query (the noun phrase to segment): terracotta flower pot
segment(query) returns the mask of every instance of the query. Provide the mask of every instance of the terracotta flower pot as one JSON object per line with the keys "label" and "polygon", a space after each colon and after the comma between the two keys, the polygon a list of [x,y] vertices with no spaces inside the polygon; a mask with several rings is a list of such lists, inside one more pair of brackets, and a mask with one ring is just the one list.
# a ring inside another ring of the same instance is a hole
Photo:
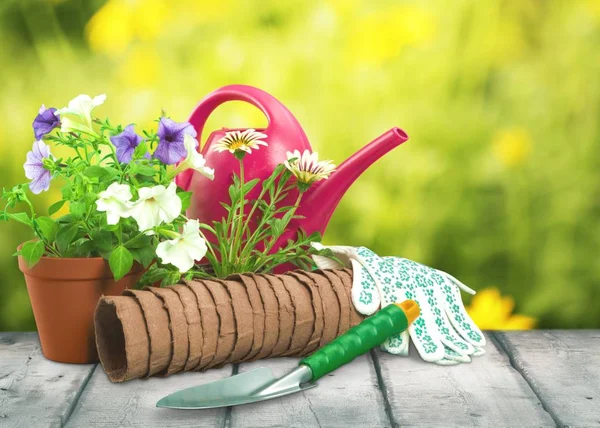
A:
{"label": "terracotta flower pot", "polygon": [[124,289],[133,287],[142,275],[144,269],[137,263],[130,273],[120,280],[115,282],[107,261],[101,258],[61,258],[43,257],[31,270],[20,255],[18,259],[19,268],[24,274],[44,356],[50,360],[66,363],[92,363],[98,361],[95,341],[93,317],[98,300],[103,295],[120,295]]}

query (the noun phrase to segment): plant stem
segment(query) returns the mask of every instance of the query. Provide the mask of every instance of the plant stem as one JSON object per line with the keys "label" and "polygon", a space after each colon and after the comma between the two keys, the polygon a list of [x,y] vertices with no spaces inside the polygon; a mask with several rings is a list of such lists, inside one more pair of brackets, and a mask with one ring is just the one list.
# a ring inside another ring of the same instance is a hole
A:
{"label": "plant stem", "polygon": [[239,206],[240,204],[239,215],[236,207],[232,221],[231,236],[233,238],[230,242],[231,246],[230,247],[229,262],[233,263],[234,255],[237,263],[239,259],[238,249],[241,245],[241,239],[243,235],[245,201],[244,186],[245,182],[243,158],[239,160],[240,166],[240,185]]}
{"label": "plant stem", "polygon": [[[266,257],[263,262],[262,262],[256,267],[255,267],[254,271],[258,271],[269,259],[269,253],[272,249],[275,244],[279,239],[283,233],[285,233],[288,224],[285,224],[282,229],[282,234],[272,236],[262,253],[263,256]],[[304,192],[300,192],[292,209],[292,215],[289,217],[292,218],[300,204]],[[301,244],[297,243],[289,249],[295,248]]]}

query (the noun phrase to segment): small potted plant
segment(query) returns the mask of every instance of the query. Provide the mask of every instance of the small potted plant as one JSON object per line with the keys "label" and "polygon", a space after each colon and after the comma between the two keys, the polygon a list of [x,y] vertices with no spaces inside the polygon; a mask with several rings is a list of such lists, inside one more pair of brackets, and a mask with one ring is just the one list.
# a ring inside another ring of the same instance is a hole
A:
{"label": "small potted plant", "polygon": [[[228,216],[210,226],[185,216],[191,194],[177,188],[174,179],[177,174],[191,168],[212,179],[215,173],[199,152],[195,129],[187,122],[178,123],[164,116],[157,119],[157,129],[136,132],[134,125],[112,125],[108,119],[92,118],[92,111],[107,99],[103,94],[94,98],[80,94],[63,109],[42,107],[33,123],[35,140],[24,165],[25,175],[31,181],[3,191],[4,207],[0,219],[16,221],[31,228],[35,238],[20,245],[17,251],[19,266],[25,277],[44,356],[59,362],[83,363],[97,361],[93,327],[93,313],[98,300],[102,294],[119,294],[126,288],[147,284],[173,284],[184,278],[226,277],[234,273],[251,272],[270,272],[279,265],[291,263],[309,269],[313,253],[332,257],[329,250],[316,249],[311,244],[320,240],[318,232],[309,236],[299,231],[296,241],[291,240],[276,252],[271,250],[295,215],[303,193],[316,181],[327,178],[334,168],[330,161],[318,161],[316,153],[289,153],[269,179],[244,181],[242,158],[266,144],[260,132],[228,133],[215,148],[240,160],[240,174],[232,177],[229,203],[224,203]],[[38,194],[56,185],[61,185],[61,198],[49,207],[46,216],[36,213],[27,193]],[[54,157],[48,144],[67,147],[73,155],[66,157]],[[298,193],[296,205],[281,207],[281,202],[293,191]],[[262,186],[257,200],[247,200],[247,194],[256,186]],[[15,211],[17,206],[24,206],[26,211]]]}

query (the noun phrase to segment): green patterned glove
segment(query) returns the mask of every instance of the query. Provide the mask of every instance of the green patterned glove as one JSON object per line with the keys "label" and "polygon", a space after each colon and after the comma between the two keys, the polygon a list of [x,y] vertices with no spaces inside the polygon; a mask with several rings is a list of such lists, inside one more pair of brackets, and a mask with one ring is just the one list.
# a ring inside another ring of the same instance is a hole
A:
{"label": "green patterned glove", "polygon": [[[407,259],[394,257],[381,258],[367,248],[333,246],[328,248],[346,265],[353,268],[354,275],[352,291],[352,301],[357,311],[365,315],[371,315],[378,309],[394,302],[409,299],[416,300],[421,309],[421,316],[402,334],[390,337],[382,344],[382,349],[393,354],[408,355],[410,337],[421,357],[426,361],[444,365],[450,365],[470,361],[472,356],[482,355],[485,338],[479,329],[470,318],[464,308],[460,294],[460,288],[474,295],[474,291],[450,275]],[[319,268],[340,268],[339,264],[323,257],[315,256],[315,262]]]}

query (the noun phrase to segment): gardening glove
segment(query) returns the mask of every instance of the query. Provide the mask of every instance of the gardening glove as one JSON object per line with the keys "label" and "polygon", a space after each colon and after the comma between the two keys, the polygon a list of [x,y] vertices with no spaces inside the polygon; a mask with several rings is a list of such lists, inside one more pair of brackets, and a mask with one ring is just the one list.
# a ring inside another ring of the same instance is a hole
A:
{"label": "gardening glove", "polygon": [[421,309],[421,314],[408,330],[399,335],[388,338],[381,347],[384,351],[399,355],[407,355],[409,347],[409,335],[423,360],[444,365],[451,365],[470,361],[470,357],[484,354],[485,338],[465,311],[460,294],[460,288],[474,295],[474,291],[450,275],[407,259],[392,257],[381,258],[365,247],[327,246],[317,245],[319,249],[329,249],[344,266],[334,260],[321,256],[314,256],[315,264],[320,268],[340,268],[345,266],[353,268],[352,301],[357,311],[365,315],[371,315],[378,309],[400,300],[411,299],[416,300]]}

